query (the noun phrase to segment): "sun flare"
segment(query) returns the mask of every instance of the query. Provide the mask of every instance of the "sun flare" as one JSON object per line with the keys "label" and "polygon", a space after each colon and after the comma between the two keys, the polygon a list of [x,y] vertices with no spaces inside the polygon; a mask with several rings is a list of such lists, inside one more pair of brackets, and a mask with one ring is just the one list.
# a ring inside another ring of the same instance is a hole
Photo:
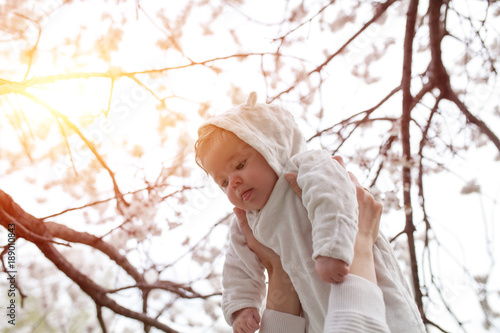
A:
{"label": "sun flare", "polygon": [[38,98],[46,106],[66,116],[79,118],[86,117],[94,117],[106,110],[109,96],[109,83],[102,79],[86,79],[82,80],[66,80],[28,89],[29,92]]}

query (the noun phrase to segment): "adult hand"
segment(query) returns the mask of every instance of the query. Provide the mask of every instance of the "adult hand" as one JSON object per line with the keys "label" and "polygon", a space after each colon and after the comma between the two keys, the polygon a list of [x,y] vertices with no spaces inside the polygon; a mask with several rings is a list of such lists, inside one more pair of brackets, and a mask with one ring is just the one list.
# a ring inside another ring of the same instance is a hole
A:
{"label": "adult hand", "polygon": [[284,270],[282,266],[280,257],[274,251],[257,241],[249,227],[245,211],[234,207],[234,211],[238,219],[239,225],[246,239],[247,245],[259,258],[267,271],[269,280],[266,307],[268,309],[293,315],[299,316],[301,312],[301,303],[288,275]]}
{"label": "adult hand", "polygon": [[361,185],[355,176],[350,172],[349,175],[356,188],[356,192],[359,210],[358,219],[358,236],[371,241],[372,245],[375,243],[379,232],[379,226],[381,217],[383,210],[383,206],[380,202],[376,201],[371,193]]}
{"label": "adult hand", "polygon": [[235,207],[233,210],[238,220],[240,228],[244,234],[248,247],[257,255],[264,266],[268,272],[268,273],[273,272],[274,269],[283,267],[281,265],[280,257],[271,249],[263,245],[254,237],[253,233],[248,224],[246,213],[244,210]]}

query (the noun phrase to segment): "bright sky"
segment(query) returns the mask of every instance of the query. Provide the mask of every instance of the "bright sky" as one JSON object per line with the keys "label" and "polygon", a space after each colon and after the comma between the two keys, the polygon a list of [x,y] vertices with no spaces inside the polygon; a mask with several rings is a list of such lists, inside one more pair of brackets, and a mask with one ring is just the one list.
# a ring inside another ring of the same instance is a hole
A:
{"label": "bright sky", "polygon": [[[478,309],[471,310],[469,305],[477,298],[465,287],[472,279],[454,265],[449,265],[452,255],[470,268],[473,275],[485,274],[489,266],[487,251],[493,251],[495,259],[500,257],[498,218],[498,199],[500,195],[500,180],[498,176],[498,162],[492,158],[498,152],[491,146],[479,151],[473,149],[456,159],[452,173],[439,173],[429,177],[426,184],[426,196],[428,211],[435,233],[447,250],[436,250],[432,255],[433,269],[440,270],[447,300],[456,305],[464,321],[477,320],[471,331],[481,332]],[[328,116],[321,124],[303,125],[306,136],[313,134],[316,129],[371,106],[399,84],[400,78],[403,16],[397,19],[390,17],[382,29],[378,26],[368,32],[349,48],[350,56],[336,59],[325,72],[325,76],[332,79],[325,86],[324,102],[328,110]],[[114,108],[109,122],[103,121],[90,127],[86,132],[99,143],[111,166],[120,170],[117,176],[124,192],[138,187],[135,164],[124,165],[127,155],[114,146],[125,140],[131,145],[147,145],[144,156],[140,162],[149,178],[158,174],[162,162],[175,158],[177,140],[171,139],[162,145],[151,125],[157,118],[153,112],[142,112],[155,109],[155,102],[132,82],[121,81],[116,84]],[[243,65],[233,60],[234,69],[221,75],[200,67],[169,73],[163,77],[147,81],[151,88],[164,83],[176,95],[191,98],[196,101],[211,100],[213,104],[212,113],[219,113],[231,106],[225,93],[232,82],[236,83],[245,95],[254,90],[258,92],[262,102],[265,97],[265,87],[259,73],[260,62],[258,58]],[[228,10],[224,19],[211,26],[215,34],[205,38],[199,38],[199,30],[193,29],[184,31],[185,36],[194,42],[183,45],[185,52],[196,60],[203,60],[236,52],[229,35],[227,26],[240,28],[245,50],[257,52],[273,50],[270,38],[281,35],[277,30],[272,36],[267,29],[257,28],[246,20],[243,14]],[[32,75],[41,76],[64,70],[67,64],[63,63],[56,69],[50,64],[51,48],[60,44],[65,37],[76,35],[82,23],[88,24],[87,33],[82,39],[82,46],[91,43],[93,34],[105,30],[110,23],[94,11],[95,5],[103,6],[101,2],[92,1],[88,3],[78,2],[55,14],[44,28],[39,62]],[[116,66],[131,71],[181,65],[184,60],[173,52],[156,51],[152,46],[161,35],[143,15],[136,21],[132,1],[121,6],[130,6],[126,37],[121,46],[126,51],[113,58]],[[45,191],[41,183],[26,184],[26,176],[41,179],[57,178],[58,169],[46,164],[28,168],[25,173],[0,177],[0,186],[29,212],[42,216],[57,212],[63,208],[89,202],[86,196],[79,202],[58,190]],[[106,107],[110,84],[109,79],[95,79],[90,82],[67,81],[33,92],[69,116],[78,117],[91,115]],[[209,192],[197,192],[188,198],[187,207],[194,207],[193,213],[185,226],[193,238],[200,237],[211,227],[216,220],[232,209],[220,192],[209,189]],[[353,65],[363,58],[371,40],[377,38],[382,39],[395,32],[399,38],[391,48],[393,56],[383,58],[373,69],[373,74],[381,78],[381,85],[368,85],[350,75]],[[311,30],[306,45],[289,49],[288,53],[298,57],[306,57],[318,65],[324,58],[322,51],[325,36],[318,31]],[[186,233],[179,228],[161,237],[161,242],[151,244],[151,256],[161,262],[167,263],[175,259],[178,251],[165,251],[162,244],[183,243]],[[265,22],[275,22],[282,8],[270,8],[269,1],[248,1],[244,8],[244,14]],[[391,236],[402,230],[402,214],[394,211],[387,213],[381,229]],[[171,109],[184,109],[186,114],[197,111],[195,104],[181,99],[172,99],[167,101]],[[465,184],[475,178],[480,185],[483,196],[475,194],[461,195],[460,191]],[[47,112],[28,103],[21,102],[28,118],[44,121],[40,114]],[[82,64],[76,71],[107,71],[102,62],[90,61]],[[352,32],[352,28],[338,33],[327,50],[332,53]],[[172,138],[185,131],[194,139],[197,126],[173,128],[168,134]],[[497,264],[491,273],[490,288],[500,290],[500,270]],[[173,273],[178,280],[187,279],[192,275],[187,262]],[[444,310],[440,304],[429,304],[429,314],[442,321]],[[281,102],[298,117],[301,109],[286,97]],[[393,180],[387,177],[380,180],[381,191],[394,189]],[[71,215],[74,228],[88,229],[79,215]],[[481,102],[495,92],[479,90],[474,96]],[[141,2],[149,14],[155,13],[158,3]],[[208,12],[194,8],[199,22],[206,22]],[[1,142],[11,142],[12,133],[2,129]],[[222,243],[225,235],[222,229],[214,234],[213,239]],[[367,175],[350,164],[350,168],[363,181]],[[492,297],[494,309],[500,309],[500,297]],[[397,98],[392,104],[396,115],[401,106]],[[82,149],[80,153],[82,161],[87,161],[90,154]],[[183,3],[170,1],[168,14],[177,12],[171,6]],[[497,126],[491,126],[494,130],[500,128],[499,119],[487,119]],[[493,98],[484,108],[492,108],[498,101]],[[363,144],[373,139],[368,133],[363,139]],[[454,59],[459,57],[451,51],[445,56]],[[421,235],[423,226],[420,222],[416,235]],[[290,84],[290,78],[283,77],[284,86]],[[198,171],[193,177],[204,179],[203,174]],[[27,196],[25,186],[29,186],[33,195]],[[125,104],[129,107],[129,112],[119,108]],[[48,202],[37,201],[37,197],[46,198]],[[422,217],[415,213],[415,221],[420,221]],[[78,146],[78,140],[70,140],[71,144]],[[485,118],[488,112],[478,110]],[[354,144],[345,149],[357,149]],[[107,226],[92,226],[98,230]],[[319,146],[316,140],[310,147]],[[132,258],[139,263],[142,258]],[[103,185],[109,181],[103,177]],[[159,211],[160,218],[166,213]],[[107,6],[114,7],[114,1]]]}

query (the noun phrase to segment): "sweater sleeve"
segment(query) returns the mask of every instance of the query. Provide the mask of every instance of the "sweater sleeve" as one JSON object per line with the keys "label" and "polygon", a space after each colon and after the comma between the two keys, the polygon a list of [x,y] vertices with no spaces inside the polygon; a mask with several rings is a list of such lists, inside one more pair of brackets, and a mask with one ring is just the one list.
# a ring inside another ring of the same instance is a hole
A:
{"label": "sweater sleeve", "polygon": [[351,181],[348,174],[337,161],[333,160],[330,154],[324,150],[314,150],[297,155],[292,160],[298,175],[297,182],[302,190],[302,201],[308,212],[308,217],[312,224],[313,259],[320,255],[340,259],[351,265],[354,255],[354,245],[358,228],[357,223],[358,210],[355,187]]}
{"label": "sweater sleeve", "polygon": [[305,318],[285,313],[272,310],[266,309],[263,314],[261,327],[259,331],[261,333],[305,333],[306,326],[306,322]]}
{"label": "sweater sleeve", "polygon": [[233,313],[241,309],[250,307],[257,308],[260,312],[266,292],[264,267],[254,252],[249,249],[244,236],[239,226],[236,218],[234,218],[231,224],[230,231],[230,240],[228,249],[226,254],[222,277],[223,292],[222,299],[222,308],[225,318],[229,325],[232,325],[232,317]]}
{"label": "sweater sleeve", "polygon": [[324,333],[337,333],[341,332],[360,333],[370,332],[375,333],[390,333],[386,320],[385,307],[382,291],[373,283],[361,277],[350,274],[344,282],[339,284],[332,284],[327,315],[325,319]]}
{"label": "sweater sleeve", "polygon": [[[386,322],[385,307],[382,293],[378,286],[367,280],[358,276],[350,274],[344,282],[339,284],[332,284],[329,300],[328,312],[325,318],[324,333],[338,333],[342,332],[359,333],[389,333],[390,331]],[[306,328],[306,321],[304,318],[271,310],[265,310],[262,319],[262,324],[259,333],[304,333]]]}

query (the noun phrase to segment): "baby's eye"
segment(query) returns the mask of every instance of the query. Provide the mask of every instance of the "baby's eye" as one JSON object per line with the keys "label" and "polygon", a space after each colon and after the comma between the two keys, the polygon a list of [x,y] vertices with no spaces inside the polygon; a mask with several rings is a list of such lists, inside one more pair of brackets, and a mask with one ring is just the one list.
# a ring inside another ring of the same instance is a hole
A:
{"label": "baby's eye", "polygon": [[238,169],[238,170],[243,168],[245,166],[246,160],[237,165],[236,169]]}
{"label": "baby's eye", "polygon": [[228,180],[223,180],[220,184],[221,187],[223,188],[227,186],[228,184]]}

